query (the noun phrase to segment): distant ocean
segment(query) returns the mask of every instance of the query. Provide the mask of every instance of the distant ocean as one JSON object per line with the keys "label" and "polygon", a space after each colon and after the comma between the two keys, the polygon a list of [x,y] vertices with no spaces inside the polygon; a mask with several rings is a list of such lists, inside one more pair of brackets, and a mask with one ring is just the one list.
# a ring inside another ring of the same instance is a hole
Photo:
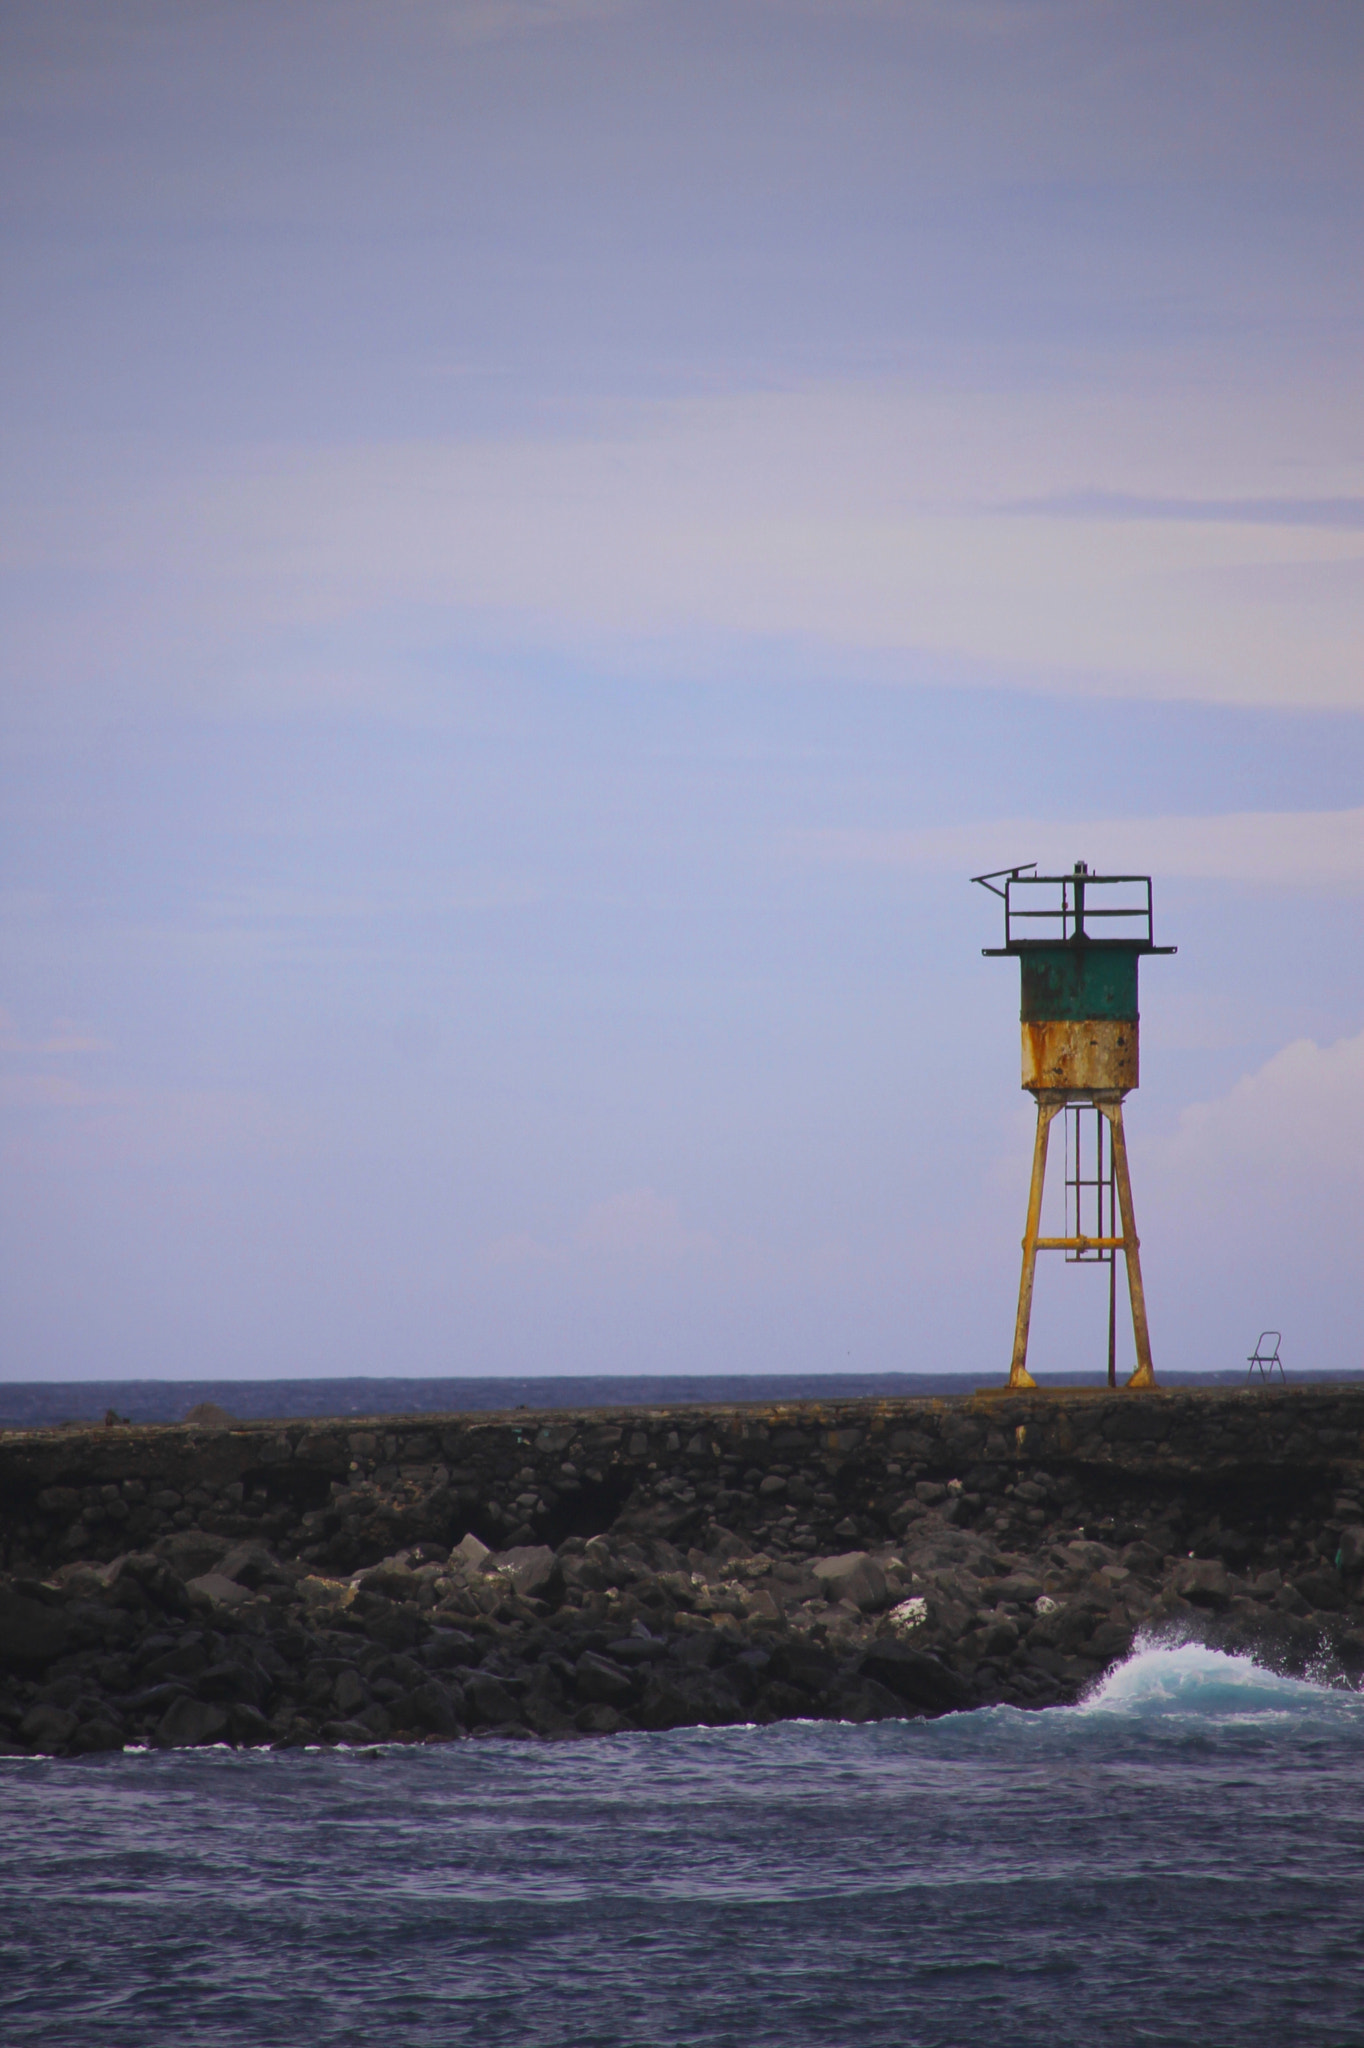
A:
{"label": "distant ocean", "polygon": [[[126,1380],[0,1383],[0,1427],[48,1426],[83,1420],[102,1421],[109,1410],[131,1423],[177,1423],[198,1405],[212,1402],[240,1421],[304,1418],[569,1408],[745,1402],[960,1396],[982,1387],[1000,1387],[1006,1374],[895,1374],[473,1377],[357,1377],[244,1380]],[[1201,1373],[1166,1373],[1159,1376],[1164,1387],[1244,1385],[1244,1369]],[[1037,1374],[1041,1387],[1080,1387],[1104,1384],[1099,1373]],[[1364,1379],[1359,1373],[1288,1373],[1289,1383]]]}
{"label": "distant ocean", "polygon": [[1193,1646],[1141,1649],[1084,1705],[1033,1714],[997,1707],[931,1721],[688,1729],[551,1745],[471,1740],[445,1746],[322,1752],[210,1749],[0,1762],[7,1849],[0,1863],[0,2037],[10,2048],[337,2048],[382,2043],[404,2048],[1047,2048],[1341,2048],[1364,2041],[1364,1975],[1358,1907],[1364,1803],[1364,1700]]}

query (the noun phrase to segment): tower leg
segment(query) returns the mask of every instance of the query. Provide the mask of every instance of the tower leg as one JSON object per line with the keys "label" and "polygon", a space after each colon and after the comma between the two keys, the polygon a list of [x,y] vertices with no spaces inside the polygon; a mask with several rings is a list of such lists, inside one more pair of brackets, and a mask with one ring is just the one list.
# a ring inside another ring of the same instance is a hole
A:
{"label": "tower leg", "polygon": [[1139,1255],[1139,1242],[1136,1231],[1121,1105],[1120,1101],[1114,1104],[1099,1104],[1110,1124],[1113,1161],[1117,1183],[1135,1343],[1136,1367],[1126,1384],[1133,1388],[1153,1387],[1155,1383]]}
{"label": "tower leg", "polygon": [[1061,1105],[1039,1101],[1033,1165],[1025,1234],[1015,1337],[1009,1382],[1010,1388],[1032,1388],[1036,1383],[1026,1370],[1026,1360],[1041,1214],[1050,1125]]}

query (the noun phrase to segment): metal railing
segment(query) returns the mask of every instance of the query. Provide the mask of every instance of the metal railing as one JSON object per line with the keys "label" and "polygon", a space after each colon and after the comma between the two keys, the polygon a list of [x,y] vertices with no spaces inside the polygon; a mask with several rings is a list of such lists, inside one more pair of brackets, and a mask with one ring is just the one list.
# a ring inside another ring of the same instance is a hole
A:
{"label": "metal railing", "polygon": [[1062,943],[1116,943],[1146,952],[1175,950],[1154,945],[1151,877],[1143,875],[1096,875],[1082,861],[1067,875],[1038,875],[1033,862],[971,878],[1002,899],[1005,905],[1005,951],[1016,951],[1025,946]]}

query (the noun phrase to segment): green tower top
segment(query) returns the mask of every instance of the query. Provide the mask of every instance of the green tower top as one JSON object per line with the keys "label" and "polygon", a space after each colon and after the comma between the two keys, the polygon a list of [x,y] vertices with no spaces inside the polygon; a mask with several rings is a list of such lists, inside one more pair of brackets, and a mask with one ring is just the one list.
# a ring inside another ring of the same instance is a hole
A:
{"label": "green tower top", "polygon": [[1138,959],[1144,954],[1171,954],[1177,949],[1154,943],[1151,877],[1095,874],[1080,861],[1069,875],[1043,876],[1034,862],[971,878],[1003,900],[1005,907],[1005,941],[1002,947],[981,949],[989,957],[1018,956],[1021,968],[1021,1018],[1024,1023],[1094,1019],[1138,1019]]}

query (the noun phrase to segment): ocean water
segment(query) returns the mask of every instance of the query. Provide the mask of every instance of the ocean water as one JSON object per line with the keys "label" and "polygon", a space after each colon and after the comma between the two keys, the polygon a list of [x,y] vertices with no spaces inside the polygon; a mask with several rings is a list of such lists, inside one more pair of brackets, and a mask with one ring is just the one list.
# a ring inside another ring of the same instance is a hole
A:
{"label": "ocean water", "polygon": [[[200,1403],[215,1403],[240,1421],[502,1411],[524,1406],[550,1409],[799,1400],[894,1399],[961,1396],[983,1386],[1000,1388],[1006,1375],[993,1369],[975,1373],[891,1373],[632,1375],[419,1378],[399,1376],[260,1380],[0,1382],[0,1428],[22,1428],[102,1421],[108,1409],[132,1423],[179,1423]],[[1247,1384],[1246,1368],[1161,1375],[1166,1388]],[[1101,1372],[1038,1373],[1041,1387],[1105,1385]],[[1288,1373],[1288,1384],[1335,1384],[1361,1380],[1363,1371]]]}
{"label": "ocean water", "polygon": [[76,2048],[370,2044],[576,2044],[706,2044],[706,2048],[1010,2048],[1010,2044],[1256,2044],[1364,2044],[1364,1696],[1267,1674],[1244,1660],[1188,1646],[1142,1649],[1083,1706],[1034,1714],[995,1708],[928,1722],[671,1731],[555,1746],[487,1741],[379,1752],[136,1752],[73,1763],[0,1761],[0,2041]]}

